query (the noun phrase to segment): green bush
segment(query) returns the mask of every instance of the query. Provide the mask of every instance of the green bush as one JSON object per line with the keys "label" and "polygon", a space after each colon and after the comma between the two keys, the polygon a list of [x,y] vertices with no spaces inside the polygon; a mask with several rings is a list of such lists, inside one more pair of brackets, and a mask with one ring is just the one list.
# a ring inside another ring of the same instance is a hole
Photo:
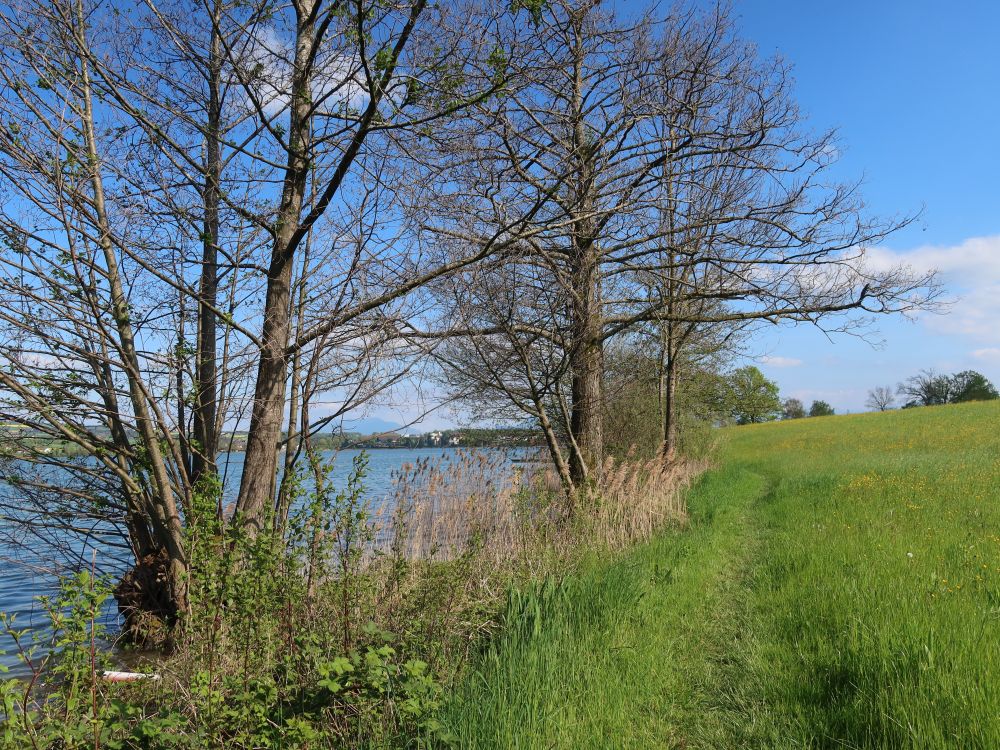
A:
{"label": "green bush", "polygon": [[90,748],[159,750],[169,748],[264,748],[419,747],[448,741],[435,717],[442,689],[429,663],[418,656],[426,648],[418,639],[396,636],[364,618],[373,612],[379,581],[363,557],[372,533],[362,493],[367,459],[358,458],[346,490],[335,492],[328,478],[329,466],[313,461],[314,489],[305,495],[302,481],[294,482],[295,508],[285,528],[249,537],[238,531],[224,531],[214,510],[218,505],[218,485],[204,487],[191,510],[188,545],[191,559],[189,585],[190,611],[182,623],[175,654],[155,667],[162,679],[116,684],[102,679],[111,657],[97,645],[106,636],[98,620],[111,584],[86,572],[65,580],[56,601],[43,600],[52,634],[43,645],[7,617],[2,624],[17,643],[31,680],[4,679],[0,684],[0,704],[4,713],[0,734],[1,748]]}

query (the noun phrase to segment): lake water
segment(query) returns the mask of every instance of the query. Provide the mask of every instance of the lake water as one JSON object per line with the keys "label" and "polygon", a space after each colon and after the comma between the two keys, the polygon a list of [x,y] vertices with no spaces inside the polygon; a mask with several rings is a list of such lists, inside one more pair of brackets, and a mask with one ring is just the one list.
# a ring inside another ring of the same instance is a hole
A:
{"label": "lake water", "polygon": [[[0,611],[16,616],[16,624],[19,629],[27,628],[42,635],[46,618],[37,601],[37,596],[54,594],[57,589],[56,578],[41,569],[51,567],[52,561],[46,558],[44,549],[26,553],[8,548],[0,541]],[[394,474],[406,464],[412,464],[421,459],[449,458],[455,455],[457,449],[441,448],[418,449],[384,449],[367,451],[368,469],[364,484],[367,495],[374,503],[384,499],[391,493]],[[244,454],[234,453],[223,457],[220,467],[224,481],[224,494],[227,503],[233,501],[237,493]],[[362,452],[357,450],[343,450],[336,454],[331,453],[326,456],[334,460],[331,479],[338,488],[345,486],[352,470],[354,458]],[[22,675],[27,671],[13,652],[14,644],[6,634],[0,634],[0,650],[7,653],[0,655],[0,664],[8,667],[11,675]],[[110,633],[118,629],[118,613],[112,602],[104,616],[104,624]],[[94,537],[93,545],[100,563],[102,540],[99,534]],[[88,566],[91,559],[91,550],[81,550],[81,558]],[[20,565],[11,559],[18,558]]]}

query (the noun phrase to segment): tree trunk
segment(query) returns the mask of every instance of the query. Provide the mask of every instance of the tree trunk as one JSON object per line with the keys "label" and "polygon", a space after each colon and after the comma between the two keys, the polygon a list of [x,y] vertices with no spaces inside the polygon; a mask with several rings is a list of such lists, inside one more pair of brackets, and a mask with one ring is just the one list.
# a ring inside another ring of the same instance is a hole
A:
{"label": "tree trunk", "polygon": [[[177,337],[175,346],[174,377],[174,385],[176,392],[177,416],[176,414],[178,434],[181,450],[182,462],[186,471],[191,472],[191,447],[189,437],[186,433],[187,413],[185,394],[185,374],[187,367],[186,340],[185,336],[186,332],[187,317],[185,301],[187,294],[183,291],[178,291]],[[182,269],[178,269],[178,274],[184,273]]]}
{"label": "tree trunk", "polygon": [[288,363],[286,352],[289,340],[290,328],[289,302],[292,265],[284,249],[295,228],[286,224],[286,229],[279,231],[268,276],[261,350],[243,470],[237,505],[237,513],[241,522],[253,533],[263,530],[263,512],[271,505],[274,494],[277,469],[277,455],[284,405]]}
{"label": "tree trunk", "polygon": [[[677,239],[676,231],[678,206],[672,160],[664,163],[662,179],[665,205],[660,207],[666,214],[663,221],[667,229],[667,276],[665,288],[667,318],[661,324],[661,393],[662,425],[660,457],[664,465],[672,464],[676,459],[678,434],[677,417],[677,401],[678,359],[684,336],[679,333],[675,317],[679,303],[678,296],[682,288],[677,281],[678,264],[674,246]],[[666,147],[669,151],[673,150],[675,139],[675,129],[671,126]]]}
{"label": "tree trunk", "polygon": [[313,13],[296,4],[298,20],[287,160],[281,200],[276,219],[277,225],[268,272],[260,356],[243,470],[236,509],[239,521],[252,535],[265,529],[264,514],[273,508],[277,467],[277,454],[284,408],[288,363],[287,351],[291,327],[290,297],[296,239],[307,182],[311,100],[309,72],[313,55]]}
{"label": "tree trunk", "polygon": [[[302,349],[296,349],[291,357],[290,398],[281,484],[279,488],[273,525],[276,531],[283,536],[291,503],[292,483],[296,460],[304,447],[305,434],[308,429],[306,404],[304,400],[300,405],[300,392],[302,385],[301,369]],[[303,329],[305,324],[305,313],[308,296],[307,292],[309,287],[307,283],[312,242],[312,230],[306,236],[297,279],[294,286],[298,294],[291,314],[295,323],[297,336]],[[310,209],[314,206],[315,192],[310,201]],[[300,406],[302,414],[302,424],[300,429]]]}
{"label": "tree trunk", "polygon": [[[579,450],[571,454],[571,476],[574,483],[581,486],[588,477],[599,478],[604,458],[603,423],[604,396],[603,391],[603,347],[599,337],[587,332],[581,334],[580,342],[571,356],[572,369],[571,432]],[[593,322],[588,315],[580,320],[581,327],[589,332],[593,327]]]}
{"label": "tree trunk", "polygon": [[219,441],[217,427],[218,390],[217,385],[217,323],[215,311],[218,297],[218,255],[221,166],[220,135],[221,106],[220,95],[222,52],[218,29],[221,12],[217,2],[213,11],[213,19],[208,66],[208,89],[209,97],[207,109],[205,179],[203,190],[203,227],[201,273],[199,291],[196,400],[193,427],[196,444],[192,453],[191,484],[196,487],[204,475],[215,473]]}
{"label": "tree trunk", "polygon": [[572,373],[571,414],[571,433],[579,449],[573,453],[570,469],[573,482],[581,487],[588,476],[599,479],[604,457],[603,426],[604,392],[603,332],[599,272],[599,256],[594,213],[594,152],[590,144],[584,116],[583,88],[584,84],[583,13],[574,22],[576,53],[570,114],[573,120],[572,148],[571,158],[576,164],[575,199],[571,210],[575,215],[571,227],[571,270],[572,345],[570,364]]}
{"label": "tree trunk", "polygon": [[[295,463],[303,446],[304,434],[308,426],[305,422],[305,409],[302,403],[303,424],[300,428],[301,354],[301,350],[296,350],[291,359],[290,401],[288,411],[287,430],[281,483],[276,504],[274,527],[279,533],[283,533],[291,505]],[[298,283],[298,297],[295,314],[300,329],[302,324],[306,300],[306,269],[308,265],[309,244],[307,243]]]}
{"label": "tree trunk", "polygon": [[283,533],[292,499],[293,479],[295,468],[295,463],[302,441],[302,434],[299,430],[299,420],[300,358],[299,351],[292,356],[291,369],[290,401],[288,410],[287,427],[287,433],[282,471],[282,478],[276,502],[276,509],[273,523],[276,531]]}
{"label": "tree trunk", "polygon": [[662,429],[662,443],[660,453],[661,461],[667,465],[671,464],[676,460],[678,437],[677,412],[677,392],[678,370],[675,353],[671,351],[666,354],[665,369],[662,375],[662,416],[663,420]]}
{"label": "tree trunk", "polygon": [[[148,507],[143,509],[146,518],[140,519],[151,524],[155,541],[165,558],[160,579],[166,578],[167,612],[180,613],[187,609],[186,575],[187,563],[180,516],[144,388],[140,381],[141,374],[129,307],[112,241],[111,226],[106,207],[95,131],[89,68],[85,57],[81,62],[82,129],[91,171],[90,179],[94,212],[100,232],[99,245],[103,255],[111,302],[111,310],[128,381],[128,389],[137,432],[141,440],[153,485]],[[81,52],[87,49],[83,3],[77,3],[77,39]]]}
{"label": "tree trunk", "polygon": [[556,468],[560,482],[568,499],[572,504],[576,489],[569,466],[565,460],[558,438],[549,419],[544,404],[536,398],[535,404],[540,426],[542,430],[550,456]]}

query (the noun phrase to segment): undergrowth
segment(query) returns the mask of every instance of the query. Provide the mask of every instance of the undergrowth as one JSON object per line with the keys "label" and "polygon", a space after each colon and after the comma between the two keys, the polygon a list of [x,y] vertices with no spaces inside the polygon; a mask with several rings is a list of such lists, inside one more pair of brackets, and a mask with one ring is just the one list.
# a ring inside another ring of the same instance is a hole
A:
{"label": "undergrowth", "polygon": [[172,655],[147,662],[148,678],[122,683],[105,680],[113,655],[98,645],[107,638],[98,617],[112,583],[85,572],[65,582],[59,598],[47,604],[52,626],[46,644],[6,620],[31,679],[0,682],[4,721],[0,728],[0,746],[7,748],[355,748],[448,747],[458,740],[441,719],[447,692],[495,635],[518,620],[518,589],[563,574],[597,549],[618,550],[684,518],[680,490],[694,472],[694,467],[609,463],[585,503],[570,515],[553,479],[543,471],[513,471],[502,454],[469,452],[449,461],[425,462],[404,468],[396,478],[394,497],[375,505],[365,495],[366,458],[358,457],[346,487],[334,487],[328,464],[311,454],[306,471],[286,484],[292,510],[287,519],[252,537],[218,518],[220,487],[206,484],[198,495],[187,520],[190,606],[177,628]]}

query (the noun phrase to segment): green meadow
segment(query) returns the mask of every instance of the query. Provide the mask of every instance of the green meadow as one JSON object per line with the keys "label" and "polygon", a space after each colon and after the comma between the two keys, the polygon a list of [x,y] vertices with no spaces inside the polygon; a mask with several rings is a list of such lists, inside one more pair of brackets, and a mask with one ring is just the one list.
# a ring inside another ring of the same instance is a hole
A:
{"label": "green meadow", "polygon": [[1000,748],[1000,402],[799,420],[726,429],[714,468],[688,493],[689,523],[613,560],[590,560],[570,577],[512,595],[504,627],[452,695],[443,718],[462,748]]}

